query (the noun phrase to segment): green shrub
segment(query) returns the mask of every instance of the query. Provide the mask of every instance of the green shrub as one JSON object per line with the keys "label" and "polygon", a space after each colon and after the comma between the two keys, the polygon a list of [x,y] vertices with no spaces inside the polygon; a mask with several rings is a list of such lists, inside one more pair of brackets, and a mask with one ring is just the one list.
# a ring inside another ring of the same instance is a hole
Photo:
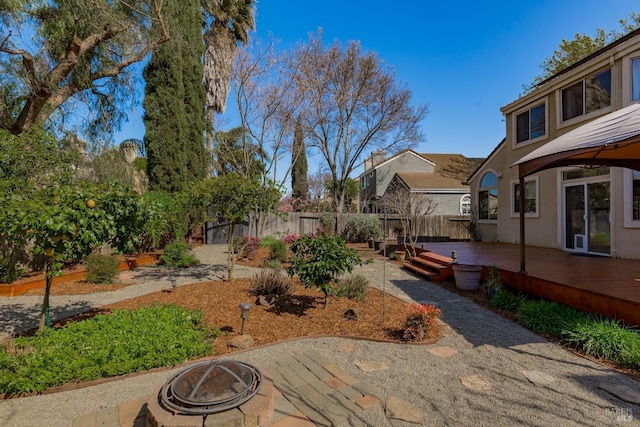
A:
{"label": "green shrub", "polygon": [[0,283],[11,283],[20,278],[25,271],[25,269],[18,266],[14,259],[7,258],[0,258]]}
{"label": "green shrub", "polygon": [[321,226],[319,231],[323,233],[331,235],[335,232],[336,219],[332,213],[326,212],[322,212],[319,216],[319,221]]}
{"label": "green shrub", "polygon": [[622,323],[608,318],[589,318],[585,317],[564,334],[564,340],[585,353],[596,357],[611,360],[626,366],[630,366],[636,368],[640,367],[640,337],[637,331]]}
{"label": "green shrub", "polygon": [[267,236],[262,238],[260,243],[262,247],[269,247],[279,240],[272,236]]}
{"label": "green shrub", "polygon": [[107,315],[99,315],[89,320],[71,323],[63,328],[48,330],[46,334],[17,338],[0,350],[0,393],[23,393],[40,392],[48,388],[74,382],[87,381],[183,363],[188,359],[210,355],[212,351],[212,341],[220,332],[200,325],[202,312],[192,312],[184,308],[173,305],[155,305],[131,311],[117,310]]}
{"label": "green shrub", "polygon": [[88,271],[87,274],[87,281],[91,283],[102,284],[108,284],[113,283],[118,275],[120,262],[115,257],[99,254],[92,254],[87,257],[85,264]]}
{"label": "green shrub", "polygon": [[250,291],[252,295],[287,295],[292,291],[293,287],[292,283],[289,277],[279,270],[275,269],[269,269],[260,272],[253,277],[250,282],[251,284]]}
{"label": "green shrub", "polygon": [[148,219],[144,223],[143,230],[141,250],[145,251],[164,248],[169,243],[186,235],[188,227],[188,216],[182,210],[180,205],[174,196],[167,192],[155,190],[144,193],[140,198],[140,202],[142,207],[148,215]]}
{"label": "green shrub", "polygon": [[377,216],[361,214],[350,217],[346,223],[343,235],[347,242],[352,242],[359,243],[366,242],[371,239],[379,239],[381,235],[380,230],[380,221]]}
{"label": "green shrub", "polygon": [[512,292],[506,290],[502,290],[494,294],[490,297],[490,304],[494,307],[500,309],[509,311],[514,313],[518,311],[526,299],[525,297],[520,294],[516,294]]}
{"label": "green shrub", "polygon": [[184,268],[199,264],[199,260],[192,255],[188,245],[182,241],[176,240],[165,247],[163,254],[160,258],[161,263],[169,267]]}
{"label": "green shrub", "polygon": [[554,302],[542,300],[528,300],[523,303],[517,313],[520,321],[525,327],[539,333],[553,334],[559,337],[566,331],[571,329],[576,323],[582,320],[587,316],[585,313],[568,306]]}
{"label": "green shrub", "polygon": [[337,286],[336,296],[341,297],[346,297],[350,299],[355,299],[361,301],[365,300],[368,288],[368,281],[363,275],[355,274],[340,280]]}
{"label": "green shrub", "polygon": [[281,262],[285,261],[287,257],[287,248],[285,243],[281,241],[275,241],[270,247],[270,260],[277,260]]}

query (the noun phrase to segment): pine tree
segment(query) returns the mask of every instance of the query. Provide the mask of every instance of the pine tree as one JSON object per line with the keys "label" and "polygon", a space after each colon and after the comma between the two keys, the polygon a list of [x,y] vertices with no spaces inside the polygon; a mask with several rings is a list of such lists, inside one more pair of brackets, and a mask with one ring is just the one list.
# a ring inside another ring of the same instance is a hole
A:
{"label": "pine tree", "polygon": [[294,135],[292,155],[293,155],[292,161],[293,163],[291,175],[292,185],[292,195],[294,199],[294,208],[296,208],[295,200],[304,199],[309,199],[309,187],[307,179],[308,166],[301,119],[299,117],[296,124]]}
{"label": "pine tree", "polygon": [[169,2],[165,4],[165,12],[173,39],[155,51],[143,74],[146,81],[145,96],[143,104],[145,111],[144,120],[146,131],[144,140],[148,159],[147,167],[150,189],[173,192],[185,189],[188,183],[205,176],[206,160],[204,141],[205,119],[205,92],[202,83],[203,70],[202,57],[204,50],[204,42],[202,36],[202,13],[200,1],[189,0],[182,2]]}

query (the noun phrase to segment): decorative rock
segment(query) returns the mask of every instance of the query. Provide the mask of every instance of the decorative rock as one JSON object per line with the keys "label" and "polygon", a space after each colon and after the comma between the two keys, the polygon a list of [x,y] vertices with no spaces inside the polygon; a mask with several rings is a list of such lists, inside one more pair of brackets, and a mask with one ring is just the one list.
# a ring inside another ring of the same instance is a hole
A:
{"label": "decorative rock", "polygon": [[259,295],[256,300],[255,304],[259,306],[263,306],[269,308],[273,307],[275,303],[276,297],[276,295]]}
{"label": "decorative rock", "polygon": [[539,371],[521,371],[522,374],[532,383],[539,386],[546,386],[555,381],[556,379],[554,377]]}
{"label": "decorative rock", "polygon": [[486,391],[491,389],[491,384],[486,381],[482,379],[480,375],[473,375],[465,377],[461,377],[460,380],[463,386],[470,389],[480,391]]}
{"label": "decorative rock", "polygon": [[360,369],[365,372],[370,372],[388,369],[388,366],[381,362],[369,361],[359,361],[354,364]]}
{"label": "decorative rock", "polygon": [[228,346],[231,347],[241,349],[245,349],[249,348],[253,346],[254,342],[253,338],[249,335],[242,335],[235,337],[229,342]]}
{"label": "decorative rock", "polygon": [[406,401],[393,397],[389,397],[386,402],[385,407],[385,414],[388,419],[395,419],[417,424],[423,424],[425,420],[424,413],[416,406]]}
{"label": "decorative rock", "polygon": [[617,385],[599,384],[598,388],[607,392],[626,402],[636,404],[640,404],[640,393],[637,391],[627,386],[623,385]]}
{"label": "decorative rock", "polygon": [[454,349],[446,346],[441,346],[443,347],[437,347],[428,349],[428,352],[433,355],[438,357],[445,358],[449,357],[457,353],[457,350]]}
{"label": "decorative rock", "polygon": [[357,321],[359,318],[359,313],[357,309],[355,308],[351,308],[347,310],[343,315],[347,320],[353,320]]}

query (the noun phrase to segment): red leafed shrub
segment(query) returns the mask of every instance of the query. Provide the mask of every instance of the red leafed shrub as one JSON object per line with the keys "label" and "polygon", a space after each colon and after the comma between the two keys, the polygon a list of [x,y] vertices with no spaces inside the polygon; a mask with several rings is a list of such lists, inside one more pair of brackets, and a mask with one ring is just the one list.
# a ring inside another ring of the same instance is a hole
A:
{"label": "red leafed shrub", "polygon": [[441,317],[441,310],[437,308],[433,305],[412,303],[408,307],[408,315],[404,325],[403,338],[406,341],[422,341],[428,334],[431,328],[435,326],[437,319]]}

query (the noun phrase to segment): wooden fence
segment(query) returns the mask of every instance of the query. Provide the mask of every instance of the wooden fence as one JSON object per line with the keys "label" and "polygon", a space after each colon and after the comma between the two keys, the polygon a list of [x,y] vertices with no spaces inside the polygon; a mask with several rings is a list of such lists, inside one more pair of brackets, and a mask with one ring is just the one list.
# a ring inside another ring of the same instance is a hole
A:
{"label": "wooden fence", "polygon": [[[234,235],[238,237],[249,235],[272,236],[280,238],[288,234],[301,234],[315,233],[321,226],[318,213],[293,212],[282,218],[273,214],[268,215],[261,228],[261,233],[256,232],[255,226],[251,226],[251,222],[247,221],[242,224],[236,225]],[[420,241],[470,240],[470,236],[468,231],[469,217],[459,216],[429,215],[418,219],[417,224],[417,233]],[[336,233],[341,234],[345,227],[349,218],[356,215],[368,215],[377,217],[380,222],[380,231],[389,238],[398,237],[394,230],[402,227],[401,216],[395,215],[343,213],[333,215],[336,219]],[[206,242],[210,244],[226,243],[226,234],[228,227],[224,224],[208,223],[205,229],[206,235]]]}

